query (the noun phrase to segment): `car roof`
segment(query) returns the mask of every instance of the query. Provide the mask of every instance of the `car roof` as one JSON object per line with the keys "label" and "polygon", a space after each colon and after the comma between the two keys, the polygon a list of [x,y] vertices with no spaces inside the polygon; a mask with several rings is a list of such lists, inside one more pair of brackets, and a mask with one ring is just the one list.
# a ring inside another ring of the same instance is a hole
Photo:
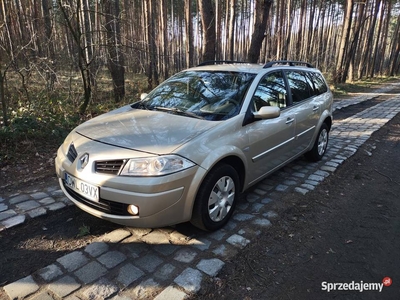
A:
{"label": "car roof", "polygon": [[289,68],[292,69],[294,68],[304,70],[309,70],[318,71],[310,64],[305,62],[291,61],[272,61],[268,63],[264,64],[258,64],[242,62],[228,61],[209,61],[200,64],[196,67],[191,68],[188,70],[201,70],[214,71],[237,72],[244,72],[248,73],[259,74],[263,70],[267,71],[268,70],[285,69]]}
{"label": "car roof", "polygon": [[257,74],[262,70],[263,66],[264,65],[253,64],[233,63],[229,64],[211,65],[198,66],[198,67],[191,68],[188,70],[198,70],[217,71],[228,71],[252,73]]}

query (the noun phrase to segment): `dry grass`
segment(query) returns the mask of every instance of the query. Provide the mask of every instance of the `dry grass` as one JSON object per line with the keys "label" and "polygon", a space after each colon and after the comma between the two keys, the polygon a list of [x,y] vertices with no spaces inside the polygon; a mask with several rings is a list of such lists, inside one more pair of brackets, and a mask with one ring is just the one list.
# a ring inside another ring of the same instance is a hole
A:
{"label": "dry grass", "polygon": [[126,93],[125,99],[119,103],[114,103],[112,82],[106,71],[97,74],[96,82],[92,90],[92,99],[84,115],[78,115],[79,107],[83,100],[83,89],[79,73],[59,73],[52,89],[50,90],[41,74],[32,72],[23,74],[12,72],[7,73],[6,90],[6,96],[8,108],[8,116],[10,125],[6,127],[2,126],[2,111],[0,111],[0,167],[33,157],[38,153],[46,152],[46,148],[54,150],[62,141],[71,129],[88,119],[110,110],[138,100],[140,93],[146,91],[147,81],[145,75],[127,74],[125,83]]}
{"label": "dry grass", "polygon": [[399,81],[400,77],[375,77],[377,78],[356,81],[343,83],[343,84],[332,85],[331,88],[335,98],[347,97],[359,93],[364,93],[377,88],[383,84]]}

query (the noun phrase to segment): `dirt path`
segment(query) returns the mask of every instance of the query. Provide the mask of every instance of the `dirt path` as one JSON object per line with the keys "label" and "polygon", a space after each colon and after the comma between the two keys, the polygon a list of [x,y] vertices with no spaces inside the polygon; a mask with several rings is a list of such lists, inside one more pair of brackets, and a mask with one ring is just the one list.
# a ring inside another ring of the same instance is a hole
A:
{"label": "dirt path", "polygon": [[[209,284],[204,286],[200,293],[200,299],[387,299],[398,299],[400,295],[400,265],[398,257],[400,246],[400,116],[398,114],[393,120],[376,133],[349,159],[331,176],[315,190],[305,196],[297,194],[286,194],[276,208],[281,219],[275,221],[274,225],[260,236],[256,243],[251,244],[226,265],[219,277]],[[374,291],[326,291],[321,288],[328,288],[328,283],[353,283],[350,288],[362,283],[381,283],[385,277],[390,277],[394,283],[389,287],[384,287],[381,293]]]}

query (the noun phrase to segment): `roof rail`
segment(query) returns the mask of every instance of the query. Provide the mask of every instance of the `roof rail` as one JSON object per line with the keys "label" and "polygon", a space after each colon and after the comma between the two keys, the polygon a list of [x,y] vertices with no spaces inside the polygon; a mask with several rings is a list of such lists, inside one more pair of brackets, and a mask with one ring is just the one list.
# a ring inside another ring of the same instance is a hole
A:
{"label": "roof rail", "polygon": [[305,66],[309,68],[314,68],[314,66],[306,62],[298,61],[282,60],[278,60],[280,61],[272,61],[265,64],[263,68],[269,68],[275,65],[281,64],[280,65],[298,66]]}
{"label": "roof rail", "polygon": [[214,61],[206,61],[199,64],[198,66],[203,66],[219,64],[249,64],[249,62],[238,61],[222,60],[218,60]]}

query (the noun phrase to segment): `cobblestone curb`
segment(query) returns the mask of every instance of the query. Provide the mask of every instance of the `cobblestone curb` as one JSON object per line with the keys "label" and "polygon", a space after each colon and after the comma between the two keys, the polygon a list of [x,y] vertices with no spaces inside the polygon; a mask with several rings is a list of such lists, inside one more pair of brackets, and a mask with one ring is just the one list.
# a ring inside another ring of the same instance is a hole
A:
{"label": "cobblestone curb", "polygon": [[74,205],[63,193],[59,186],[49,186],[43,191],[35,190],[28,192],[14,194],[7,198],[0,197],[0,231],[4,230],[8,228],[22,224],[28,219],[32,219],[63,208],[67,206]]}

